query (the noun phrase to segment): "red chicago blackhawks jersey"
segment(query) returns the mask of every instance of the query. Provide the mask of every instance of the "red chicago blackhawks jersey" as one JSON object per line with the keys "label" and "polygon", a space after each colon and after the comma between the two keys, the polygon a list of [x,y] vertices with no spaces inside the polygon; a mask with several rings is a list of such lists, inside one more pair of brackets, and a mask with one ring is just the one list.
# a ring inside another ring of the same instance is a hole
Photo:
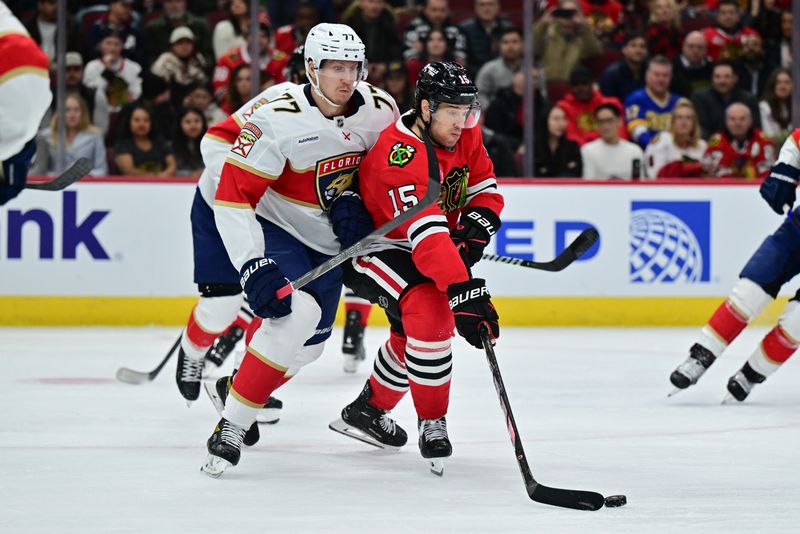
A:
{"label": "red chicago blackhawks jersey", "polygon": [[741,143],[731,139],[727,134],[721,133],[714,134],[708,141],[708,146],[704,159],[706,164],[716,169],[714,176],[722,178],[729,178],[762,179],[766,177],[775,159],[775,150],[771,141],[758,129],[753,129],[749,138]]}
{"label": "red chicago blackhawks jersey", "polygon": [[[391,232],[368,249],[368,253],[389,248],[399,248],[411,251],[413,261],[420,272],[433,280],[441,291],[445,291],[450,284],[467,280],[469,275],[450,237],[450,231],[455,225],[462,210],[469,207],[486,207],[499,215],[505,203],[498,192],[492,163],[483,145],[480,127],[463,130],[461,137],[452,151],[442,148],[436,148],[442,192],[440,202],[424,210],[415,218]],[[359,168],[359,186],[365,205],[371,214],[376,227],[381,226],[418,202],[427,190],[429,178],[427,152],[424,143],[408,128],[414,116],[409,112],[383,131],[375,145],[364,158]]]}

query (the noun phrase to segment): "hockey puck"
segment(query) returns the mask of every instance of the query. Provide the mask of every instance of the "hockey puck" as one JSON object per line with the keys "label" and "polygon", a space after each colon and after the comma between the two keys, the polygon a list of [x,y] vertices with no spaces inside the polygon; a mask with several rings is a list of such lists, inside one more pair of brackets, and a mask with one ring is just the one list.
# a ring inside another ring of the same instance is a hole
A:
{"label": "hockey puck", "polygon": [[627,499],[625,495],[613,495],[605,498],[604,506],[609,507],[619,507],[623,506],[627,503]]}

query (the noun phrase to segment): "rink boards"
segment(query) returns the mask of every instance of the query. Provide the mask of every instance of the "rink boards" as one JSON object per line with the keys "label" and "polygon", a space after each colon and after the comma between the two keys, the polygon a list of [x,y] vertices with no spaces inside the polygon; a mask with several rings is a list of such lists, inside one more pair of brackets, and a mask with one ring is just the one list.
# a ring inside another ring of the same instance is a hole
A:
{"label": "rink boards", "polygon": [[[559,274],[482,261],[474,275],[485,278],[505,325],[701,325],[738,278],[739,271],[761,241],[782,222],[758,196],[757,183],[740,181],[643,183],[506,180],[499,186],[506,199],[503,223],[488,252],[541,261],[553,259],[585,226],[597,227],[600,242],[580,260]],[[112,180],[87,180],[59,193],[28,191],[0,209],[0,325],[182,324],[196,297],[192,278],[192,248],[189,213],[194,191],[193,180]],[[782,301],[769,308],[761,320],[770,320],[780,313]],[[788,284],[784,296],[792,296],[798,284]]]}

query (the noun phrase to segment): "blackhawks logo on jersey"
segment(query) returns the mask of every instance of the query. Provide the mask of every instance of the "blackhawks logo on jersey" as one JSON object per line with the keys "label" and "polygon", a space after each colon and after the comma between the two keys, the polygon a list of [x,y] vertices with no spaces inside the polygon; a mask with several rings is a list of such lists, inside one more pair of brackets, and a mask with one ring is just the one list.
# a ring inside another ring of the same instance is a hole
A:
{"label": "blackhawks logo on jersey", "polygon": [[399,142],[393,145],[388,157],[388,164],[391,166],[403,167],[409,163],[410,163],[414,156],[416,151],[415,147],[411,145]]}
{"label": "blackhawks logo on jersey", "polygon": [[317,196],[320,207],[325,211],[329,211],[333,200],[350,187],[354,179],[354,174],[363,157],[363,152],[352,152],[339,155],[319,161],[316,165],[315,172]]}
{"label": "blackhawks logo on jersey", "polygon": [[441,188],[441,205],[443,213],[448,213],[456,210],[462,207],[466,204],[467,194],[467,187],[469,176],[469,166],[465,165],[462,167],[456,167],[450,170],[444,179]]}

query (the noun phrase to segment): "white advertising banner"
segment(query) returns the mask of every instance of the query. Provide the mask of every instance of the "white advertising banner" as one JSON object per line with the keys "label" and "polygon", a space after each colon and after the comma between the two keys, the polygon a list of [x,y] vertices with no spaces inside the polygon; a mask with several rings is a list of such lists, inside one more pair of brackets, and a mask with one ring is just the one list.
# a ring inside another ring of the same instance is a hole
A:
{"label": "white advertising banner", "polygon": [[[585,226],[592,225],[599,230],[599,243],[580,260],[559,274],[482,261],[474,273],[486,278],[493,295],[506,297],[567,296],[725,296],[748,258],[765,236],[774,231],[782,221],[759,197],[756,185],[679,185],[603,183],[558,184],[516,181],[500,185],[506,201],[502,227],[488,251],[542,261],[553,259]],[[189,214],[195,187],[190,183],[152,183],[88,181],[56,193],[28,191],[0,209],[0,296],[15,295],[60,296],[192,296],[196,292],[192,279],[192,245]]]}

